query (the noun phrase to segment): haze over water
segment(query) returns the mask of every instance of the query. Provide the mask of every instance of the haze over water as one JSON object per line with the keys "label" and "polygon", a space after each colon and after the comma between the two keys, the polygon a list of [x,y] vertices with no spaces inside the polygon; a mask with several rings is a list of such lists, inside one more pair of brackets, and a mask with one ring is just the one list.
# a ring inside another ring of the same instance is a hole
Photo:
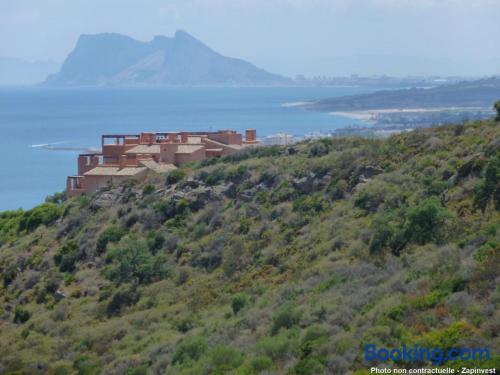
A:
{"label": "haze over water", "polygon": [[228,88],[215,87],[178,88],[104,89],[0,88],[0,128],[2,132],[0,143],[5,159],[1,166],[2,174],[0,181],[0,210],[30,208],[43,202],[46,196],[65,189],[66,176],[77,173],[76,157],[79,151],[51,151],[42,146],[47,144],[62,148],[100,148],[100,135],[106,133],[137,133],[142,131],[215,130],[227,128],[242,131],[248,128],[255,128],[259,137],[282,132],[295,135],[301,135],[313,132],[326,132],[352,124],[352,119],[283,106],[286,103],[367,92],[374,89],[335,87],[314,88],[293,87]]}

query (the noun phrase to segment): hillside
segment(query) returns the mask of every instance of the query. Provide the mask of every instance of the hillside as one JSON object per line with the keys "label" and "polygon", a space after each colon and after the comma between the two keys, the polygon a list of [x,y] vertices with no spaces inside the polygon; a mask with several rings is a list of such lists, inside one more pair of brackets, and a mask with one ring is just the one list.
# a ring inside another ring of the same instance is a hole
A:
{"label": "hillside", "polygon": [[140,85],[222,85],[226,84],[245,85],[270,85],[287,83],[288,79],[265,71],[243,60],[226,57],[214,51],[184,31],[177,31],[173,38],[158,36],[149,42],[141,42],[120,34],[107,34],[81,35],[74,49],[68,56],[59,72],[47,78],[45,85],[49,86]]}
{"label": "hillside", "polygon": [[468,81],[450,84],[429,88],[412,88],[408,89],[379,91],[374,93],[341,97],[321,100],[307,104],[305,107],[316,110],[325,111],[348,111],[361,110],[419,108],[439,108],[462,107],[477,107],[490,108],[491,104],[497,100],[500,95],[500,79],[494,77],[475,81]]}
{"label": "hillside", "polygon": [[213,159],[163,175],[151,174],[145,183],[114,186],[93,196],[66,201],[60,193],[48,198],[47,202],[29,211],[4,212],[0,216],[0,268],[3,276],[0,292],[0,374],[368,374],[370,365],[363,362],[362,349],[367,342],[390,348],[416,344],[429,347],[487,347],[495,357],[479,363],[456,362],[451,366],[498,367],[499,344],[500,208],[500,123],[489,120],[469,124],[422,129],[385,139],[335,138],[306,142],[294,146],[258,148],[218,160]]}

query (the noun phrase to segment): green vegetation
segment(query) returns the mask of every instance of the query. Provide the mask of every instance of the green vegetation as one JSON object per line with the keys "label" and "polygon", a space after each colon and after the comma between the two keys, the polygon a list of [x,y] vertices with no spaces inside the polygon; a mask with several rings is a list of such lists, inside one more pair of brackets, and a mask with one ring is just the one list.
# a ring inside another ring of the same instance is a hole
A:
{"label": "green vegetation", "polygon": [[32,210],[0,212],[0,319],[0,373],[5,374],[293,374],[302,375],[367,373],[362,354],[363,344],[372,343],[398,349],[403,343],[443,347],[488,347],[495,356],[490,362],[462,362],[463,366],[498,367],[498,344],[500,253],[500,126],[493,120],[418,130],[386,139],[336,138],[305,142],[293,146],[252,148],[220,159],[211,159],[170,172],[167,176],[151,173],[143,183],[128,182],[92,196],[68,200],[62,193]]}

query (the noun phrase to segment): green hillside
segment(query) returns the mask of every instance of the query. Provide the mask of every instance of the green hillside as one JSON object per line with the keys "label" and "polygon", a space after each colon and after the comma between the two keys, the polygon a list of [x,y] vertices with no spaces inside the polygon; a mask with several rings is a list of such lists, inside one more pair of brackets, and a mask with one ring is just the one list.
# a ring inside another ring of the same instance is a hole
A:
{"label": "green hillside", "polygon": [[416,344],[431,347],[487,347],[495,354],[491,361],[467,364],[480,367],[498,366],[500,298],[500,122],[488,121],[420,130],[385,139],[337,138],[306,142],[286,148],[278,147],[259,148],[218,160],[213,159],[163,175],[150,175],[147,183],[116,186],[92,196],[67,201],[58,194],[32,210],[0,213],[0,374],[366,374],[371,364],[364,363],[362,349],[367,342],[390,348]]}

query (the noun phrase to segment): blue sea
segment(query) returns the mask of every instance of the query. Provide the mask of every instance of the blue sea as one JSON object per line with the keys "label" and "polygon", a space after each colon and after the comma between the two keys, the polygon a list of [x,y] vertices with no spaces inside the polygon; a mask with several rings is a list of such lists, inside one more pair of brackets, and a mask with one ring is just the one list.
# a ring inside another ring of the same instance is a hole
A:
{"label": "blue sea", "polygon": [[[59,89],[34,87],[0,88],[1,168],[0,191],[0,210],[23,208],[28,209],[43,202],[46,196],[65,189],[66,175],[75,174],[77,151],[72,149],[99,147],[101,133],[137,133],[143,131],[214,130],[227,128],[242,131],[247,128],[255,128],[259,137],[284,132],[295,136],[315,132],[325,133],[354,123],[353,119],[310,111],[284,104],[374,91],[368,88],[356,87],[264,87],[240,88],[216,87],[141,88],[122,89],[84,88]],[[47,143],[60,150],[51,150],[44,148]]]}

